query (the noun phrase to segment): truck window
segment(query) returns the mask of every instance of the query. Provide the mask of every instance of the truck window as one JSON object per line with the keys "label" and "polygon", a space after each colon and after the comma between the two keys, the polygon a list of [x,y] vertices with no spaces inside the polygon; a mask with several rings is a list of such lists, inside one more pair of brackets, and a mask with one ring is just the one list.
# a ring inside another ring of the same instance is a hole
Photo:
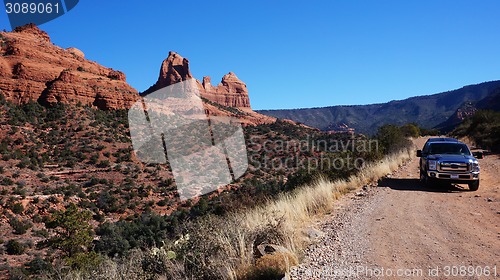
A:
{"label": "truck window", "polygon": [[470,155],[470,151],[466,145],[464,144],[459,143],[455,144],[456,143],[432,143],[429,147],[429,154],[447,154],[466,155]]}

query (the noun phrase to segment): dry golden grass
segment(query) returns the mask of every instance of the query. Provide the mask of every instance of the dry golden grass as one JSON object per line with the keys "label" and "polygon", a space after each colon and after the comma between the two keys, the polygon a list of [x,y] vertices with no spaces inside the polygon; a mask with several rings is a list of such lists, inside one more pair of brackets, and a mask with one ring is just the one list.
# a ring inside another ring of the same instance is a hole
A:
{"label": "dry golden grass", "polygon": [[289,252],[275,252],[261,257],[256,260],[254,265],[250,265],[243,267],[239,267],[236,273],[236,279],[266,279],[270,278],[275,280],[277,275],[278,276],[284,275],[293,266],[298,265],[299,262],[297,257],[293,253]]}
{"label": "dry golden grass", "polygon": [[290,253],[286,252],[274,252],[276,253],[266,255],[256,260],[256,264],[255,265],[256,269],[261,270],[269,268],[273,268],[278,270],[279,272],[284,273],[289,270],[291,266],[298,265],[298,258],[294,255]]}

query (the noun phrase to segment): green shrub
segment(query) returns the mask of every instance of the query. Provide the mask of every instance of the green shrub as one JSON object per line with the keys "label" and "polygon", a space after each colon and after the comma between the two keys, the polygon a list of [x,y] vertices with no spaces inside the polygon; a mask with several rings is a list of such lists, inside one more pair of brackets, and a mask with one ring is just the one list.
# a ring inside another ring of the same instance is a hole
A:
{"label": "green shrub", "polygon": [[93,233],[91,225],[89,223],[92,217],[91,212],[87,211],[80,211],[75,204],[71,203],[64,211],[57,211],[53,213],[51,219],[45,223],[47,228],[53,228],[57,229],[57,236],[51,238],[45,243],[55,249],[60,249],[67,257],[72,258],[78,254],[83,253],[89,248],[93,238]]}
{"label": "green shrub", "polygon": [[116,212],[118,208],[118,204],[117,203],[118,201],[116,197],[115,197],[107,191],[103,190],[104,191],[101,191],[98,198],[97,199],[96,203],[97,207],[107,213],[112,212]]}
{"label": "green shrub", "polygon": [[152,213],[150,214],[144,214],[131,221],[119,221],[115,223],[105,223],[99,226],[95,233],[100,236],[99,240],[94,241],[96,251],[111,256],[125,254],[129,249],[136,248],[149,248],[155,246],[159,247],[164,243],[162,243],[169,235],[170,217],[162,217]]}
{"label": "green shrub", "polygon": [[32,274],[36,274],[49,273],[53,271],[53,267],[51,263],[48,261],[46,261],[39,257],[36,257],[36,258],[24,264],[28,272]]}
{"label": "green shrub", "polygon": [[416,124],[412,123],[409,123],[411,124],[407,124],[400,127],[401,131],[405,137],[411,137],[416,138],[420,136],[421,132],[420,133],[420,129]]}
{"label": "green shrub", "polygon": [[80,270],[84,270],[95,269],[102,261],[103,260],[101,256],[97,253],[93,251],[89,251],[91,252],[81,252],[74,255],[70,257],[65,258],[66,263],[74,269]]}
{"label": "green shrub", "polygon": [[99,155],[97,154],[92,154],[92,155],[89,160],[90,165],[91,164],[95,164],[94,165],[98,163]]}
{"label": "green shrub", "polygon": [[106,168],[110,167],[110,163],[109,160],[102,160],[102,162],[101,160],[97,166],[99,168]]}
{"label": "green shrub", "polygon": [[163,206],[167,205],[167,201],[164,199],[157,202],[157,204],[158,206],[163,207]]}
{"label": "green shrub", "polygon": [[396,126],[392,125],[384,125],[378,129],[378,131],[375,138],[379,141],[379,145],[384,154],[390,154],[395,153],[406,147],[408,147],[411,143],[406,137],[400,128]]}
{"label": "green shrub", "polygon": [[9,223],[13,229],[14,230],[14,234],[21,235],[27,232],[28,229],[32,227],[32,223],[27,220],[21,220],[14,217],[13,216],[10,220],[9,218]]}
{"label": "green shrub", "polygon": [[487,149],[490,149],[495,152],[500,152],[500,112],[484,110],[478,110],[472,118],[467,119],[452,132],[451,135],[459,137],[469,136],[476,142],[477,146]]}
{"label": "green shrub", "polygon": [[24,206],[20,203],[14,203],[11,207],[11,211],[16,214],[20,214],[24,212]]}
{"label": "green shrub", "polygon": [[33,235],[35,236],[47,238],[49,237],[49,233],[46,229],[43,229],[39,230],[33,230]]}
{"label": "green shrub", "polygon": [[14,182],[13,180],[7,177],[4,177],[3,179],[2,177],[0,181],[1,185],[8,186],[12,185]]}
{"label": "green shrub", "polygon": [[420,131],[422,136],[437,136],[441,134],[439,130],[437,129],[428,129],[420,127]]}
{"label": "green shrub", "polygon": [[27,167],[29,164],[30,166],[30,160],[28,158],[23,158],[16,166],[16,167],[23,169]]}
{"label": "green shrub", "polygon": [[6,252],[10,255],[20,255],[24,253],[26,249],[26,246],[18,241],[13,239],[11,240],[10,240],[5,244]]}

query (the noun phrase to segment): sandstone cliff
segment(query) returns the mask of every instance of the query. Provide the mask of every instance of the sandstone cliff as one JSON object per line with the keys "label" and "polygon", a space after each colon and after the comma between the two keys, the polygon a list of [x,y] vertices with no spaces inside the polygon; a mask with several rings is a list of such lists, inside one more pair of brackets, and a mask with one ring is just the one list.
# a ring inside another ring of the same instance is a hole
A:
{"label": "sandstone cliff", "polygon": [[114,70],[85,59],[83,52],[75,48],[64,49],[52,44],[49,35],[34,25],[31,24],[16,28],[13,32],[0,32],[0,90],[7,100],[20,104],[33,100],[46,103],[62,102],[72,104],[80,103],[86,105],[95,106],[101,109],[126,109],[139,98],[137,91],[127,84],[125,74],[119,71]]}
{"label": "sandstone cliff", "polygon": [[224,75],[219,85],[215,87],[211,85],[210,77],[204,77],[202,85],[204,90],[201,94],[207,99],[225,106],[233,107],[237,107],[250,108],[250,102],[247,89],[246,84],[241,81],[233,72],[229,72],[228,74]]}
{"label": "sandstone cliff", "polygon": [[[223,106],[241,108],[250,108],[250,102],[246,85],[232,72],[227,73],[216,87],[211,84],[211,78],[207,76],[203,78],[203,82],[197,81],[200,89],[200,95],[210,101],[214,102]],[[158,80],[155,84],[142,94],[145,95],[167,86],[189,79],[192,79],[193,77],[189,69],[189,60],[174,52],[170,52],[168,57],[162,63]]]}
{"label": "sandstone cliff", "polygon": [[[200,92],[201,97],[205,99],[204,106],[207,112],[212,115],[223,116],[228,116],[236,118],[244,125],[254,125],[275,122],[276,118],[263,115],[252,110],[250,106],[250,102],[247,88],[245,83],[240,80],[233,72],[230,72],[223,76],[221,81],[217,86],[213,86],[211,82],[211,78],[207,76],[203,77],[202,82],[195,80]],[[140,95],[144,96],[164,87],[183,81],[194,78],[189,69],[189,60],[176,53],[171,51],[168,56],[162,63],[158,79],[156,83]]]}

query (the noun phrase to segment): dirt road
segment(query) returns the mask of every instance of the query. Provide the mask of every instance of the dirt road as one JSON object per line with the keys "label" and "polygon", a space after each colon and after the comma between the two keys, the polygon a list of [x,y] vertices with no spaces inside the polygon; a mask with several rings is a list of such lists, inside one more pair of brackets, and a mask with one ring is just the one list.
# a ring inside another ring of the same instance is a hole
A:
{"label": "dirt road", "polygon": [[[303,263],[292,270],[291,279],[500,279],[500,156],[490,155],[480,161],[481,169],[481,185],[478,191],[471,193],[466,185],[437,188],[426,188],[419,183],[418,158],[414,159],[386,178],[380,181],[377,186],[365,188],[365,191],[343,198],[336,212],[317,225],[325,234],[321,241],[308,249]],[[422,147],[424,139],[418,139],[416,145]]]}

